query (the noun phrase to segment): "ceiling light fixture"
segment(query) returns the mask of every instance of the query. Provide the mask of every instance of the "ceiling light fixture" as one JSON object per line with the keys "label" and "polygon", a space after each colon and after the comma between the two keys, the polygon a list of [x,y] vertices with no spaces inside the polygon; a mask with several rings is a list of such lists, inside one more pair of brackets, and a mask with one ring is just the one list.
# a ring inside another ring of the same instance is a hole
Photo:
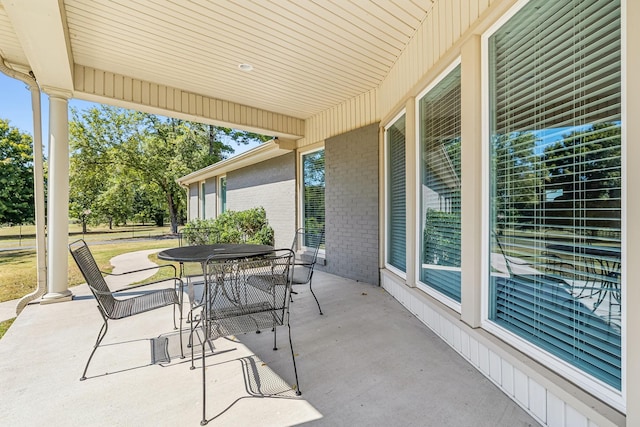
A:
{"label": "ceiling light fixture", "polygon": [[238,69],[244,72],[249,72],[253,70],[253,66],[250,64],[244,63],[242,63],[238,65]]}

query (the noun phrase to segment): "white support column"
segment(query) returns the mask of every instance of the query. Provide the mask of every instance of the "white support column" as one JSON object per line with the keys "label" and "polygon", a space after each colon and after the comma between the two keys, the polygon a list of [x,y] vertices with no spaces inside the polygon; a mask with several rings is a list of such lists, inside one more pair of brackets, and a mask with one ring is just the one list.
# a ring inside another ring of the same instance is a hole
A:
{"label": "white support column", "polygon": [[481,43],[480,36],[474,35],[468,39],[462,47],[461,54],[462,67],[461,72],[461,108],[462,122],[461,126],[462,146],[461,162],[462,166],[462,204],[461,225],[462,243],[461,241],[462,273],[461,293],[462,305],[461,319],[470,326],[475,328],[480,326],[482,309],[481,305],[482,259],[482,205],[482,138],[481,113],[482,109],[481,98]]}
{"label": "white support column", "polygon": [[640,181],[640,147],[638,143],[640,136],[640,121],[636,119],[640,106],[640,80],[636,77],[640,71],[640,58],[637,53],[637,41],[640,36],[640,27],[637,22],[640,17],[640,2],[633,0],[622,1],[623,21],[623,56],[622,71],[623,103],[622,118],[623,140],[623,207],[625,211],[623,219],[624,243],[622,263],[623,299],[623,347],[625,351],[623,361],[623,389],[626,399],[626,426],[640,426],[640,408],[638,404],[640,400],[640,332],[638,328],[640,324],[640,287],[637,282],[640,277],[640,229],[640,189],[637,185]]}
{"label": "white support column", "polygon": [[405,192],[406,208],[406,282],[409,287],[415,287],[418,280],[418,270],[417,265],[420,265],[421,261],[418,254],[418,237],[420,233],[417,229],[417,223],[416,212],[419,212],[417,197],[417,163],[417,149],[416,144],[420,144],[417,139],[416,108],[416,97],[410,97],[405,104],[405,151],[406,193]]}
{"label": "white support column", "polygon": [[48,209],[48,219],[47,223],[48,237],[47,247],[48,263],[48,292],[43,298],[43,302],[57,302],[66,301],[72,299],[72,294],[68,287],[68,236],[69,170],[68,121],[68,99],[71,94],[44,89],[49,96],[49,168],[47,205]]}

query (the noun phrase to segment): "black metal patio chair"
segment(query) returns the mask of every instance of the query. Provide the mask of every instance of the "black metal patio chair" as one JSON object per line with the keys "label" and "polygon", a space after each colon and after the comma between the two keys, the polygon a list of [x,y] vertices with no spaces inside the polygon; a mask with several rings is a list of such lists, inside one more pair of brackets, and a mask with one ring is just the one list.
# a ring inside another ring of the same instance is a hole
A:
{"label": "black metal patio chair", "polygon": [[[324,231],[315,232],[304,228],[299,228],[295,234],[292,246],[292,250],[295,255],[295,268],[293,272],[292,281],[293,285],[303,285],[308,283],[311,292],[315,300],[319,310],[319,315],[323,314],[321,307],[312,287],[312,280],[315,266],[317,262],[318,254],[321,245],[324,239]],[[297,294],[294,290],[292,293]]]}
{"label": "black metal patio chair", "polygon": [[[89,365],[97,349],[107,333],[108,327],[108,320],[115,320],[124,319],[141,313],[168,306],[173,306],[173,317],[174,329],[178,329],[176,322],[176,305],[180,315],[180,335],[181,353],[184,358],[182,339],[182,306],[183,282],[176,274],[176,268],[172,265],[166,265],[141,269],[119,274],[111,274],[101,272],[88,246],[84,240],[81,239],[69,244],[69,249],[85,280],[98,303],[98,308],[104,322],[99,332],[96,342],[87,362],[80,380],[85,380]],[[105,280],[104,275],[124,275],[164,267],[170,267],[174,269],[174,277],[143,284],[130,286],[115,291],[111,291]],[[122,299],[114,297],[116,293],[168,281],[173,281],[173,287],[148,291],[136,296]]]}
{"label": "black metal patio chair", "polygon": [[292,344],[289,320],[289,307],[291,287],[291,276],[290,272],[293,267],[293,252],[288,249],[283,249],[265,257],[221,262],[213,257],[208,260],[205,266],[205,293],[204,300],[200,306],[201,312],[198,322],[198,329],[202,334],[197,334],[202,348],[202,375],[203,413],[201,425],[207,424],[206,411],[206,382],[205,347],[208,343],[213,348],[211,341],[222,337],[258,331],[269,328],[274,330],[274,350],[277,349],[275,332],[277,327],[286,325],[288,329],[289,344],[294,368],[296,394],[300,395],[295,357]]}

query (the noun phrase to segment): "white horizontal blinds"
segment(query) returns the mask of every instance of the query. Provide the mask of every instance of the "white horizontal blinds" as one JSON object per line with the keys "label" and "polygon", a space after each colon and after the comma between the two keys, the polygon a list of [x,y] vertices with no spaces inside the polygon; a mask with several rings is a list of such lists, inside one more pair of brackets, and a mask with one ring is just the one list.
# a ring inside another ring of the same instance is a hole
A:
{"label": "white horizontal blinds", "polygon": [[324,231],[325,223],[325,161],[324,150],[319,150],[302,156],[303,180],[303,226],[308,232],[315,233],[319,233]]}
{"label": "white horizontal blinds", "polygon": [[460,64],[419,100],[419,111],[421,170],[421,222],[422,226],[421,263],[421,281],[459,303],[460,301],[460,195],[461,175],[460,156],[461,131]]}
{"label": "white horizontal blinds", "polygon": [[387,135],[388,162],[387,166],[388,182],[387,194],[388,206],[388,218],[387,231],[388,235],[387,262],[394,267],[406,273],[406,173],[405,157],[406,119],[404,115],[385,131]]}
{"label": "white horizontal blinds", "polygon": [[491,138],[491,275],[490,319],[610,387],[621,390],[621,289],[620,285],[621,233],[621,153],[620,2],[591,0],[576,2],[552,2],[532,0],[489,39]]}
{"label": "white horizontal blinds", "polygon": [[494,66],[497,75],[504,75],[506,79],[495,82],[495,128],[500,133],[531,129],[534,123],[537,128],[558,128],[574,126],[577,121],[588,123],[615,120],[619,110],[620,52],[610,48],[619,42],[619,31],[610,31],[610,25],[616,25],[616,12],[619,2],[590,0],[579,6],[581,11],[574,14],[574,2],[542,2],[531,16],[516,15],[509,23],[509,31],[501,38],[496,38],[492,50],[498,53]]}

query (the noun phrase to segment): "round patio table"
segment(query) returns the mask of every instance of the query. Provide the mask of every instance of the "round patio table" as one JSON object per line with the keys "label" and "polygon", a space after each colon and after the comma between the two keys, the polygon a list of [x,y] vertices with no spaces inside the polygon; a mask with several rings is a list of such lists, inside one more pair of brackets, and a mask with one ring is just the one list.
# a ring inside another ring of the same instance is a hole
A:
{"label": "round patio table", "polygon": [[163,260],[180,262],[181,263],[204,263],[210,258],[217,259],[222,261],[243,258],[248,258],[266,255],[274,251],[274,247],[269,245],[247,244],[212,244],[208,245],[200,245],[177,247],[164,250],[158,253],[158,258]]}
{"label": "round patio table", "polygon": [[609,297],[609,305],[615,304],[619,306],[621,302],[620,281],[621,259],[620,248],[601,246],[581,245],[559,244],[550,244],[545,247],[550,250],[575,256],[576,254],[587,257],[600,266],[599,272],[594,271],[594,276],[601,280],[598,288],[594,286],[590,295],[597,298],[593,306],[593,311],[597,310],[605,298]]}
{"label": "round patio table", "polygon": [[[186,246],[167,249],[158,253],[158,258],[167,261],[180,262],[180,275],[186,279],[189,290],[189,297],[192,303],[199,303],[205,298],[208,290],[206,285],[204,291],[200,297],[196,297],[194,293],[194,284],[190,276],[184,276],[184,263],[200,263],[202,267],[203,277],[205,276],[206,264],[208,260],[214,260],[223,262],[237,259],[252,258],[267,255],[274,252],[274,247],[269,245],[247,244],[211,244],[207,245],[200,245]],[[206,279],[201,283],[206,284]]]}

